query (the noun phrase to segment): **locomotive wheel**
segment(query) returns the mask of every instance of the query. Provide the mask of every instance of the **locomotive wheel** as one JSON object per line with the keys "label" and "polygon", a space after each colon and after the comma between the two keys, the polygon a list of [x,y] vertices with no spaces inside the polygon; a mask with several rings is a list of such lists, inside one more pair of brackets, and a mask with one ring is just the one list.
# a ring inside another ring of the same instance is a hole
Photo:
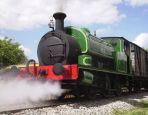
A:
{"label": "locomotive wheel", "polygon": [[114,86],[116,90],[114,93],[116,96],[121,96],[122,92],[120,81],[120,80],[117,76],[114,81],[115,81],[114,84]]}
{"label": "locomotive wheel", "polygon": [[107,98],[109,96],[111,87],[110,78],[108,75],[106,75],[102,82],[103,83],[103,87],[101,88],[101,92],[100,92],[102,96]]}
{"label": "locomotive wheel", "polygon": [[89,88],[85,94],[85,98],[91,100],[96,99],[97,90],[96,92],[95,88]]}
{"label": "locomotive wheel", "polygon": [[58,96],[58,100],[63,100],[65,98],[66,94],[62,94],[59,98]]}
{"label": "locomotive wheel", "polygon": [[132,78],[129,78],[129,82],[128,80],[129,84],[128,87],[129,93],[132,93],[134,89],[134,84]]}
{"label": "locomotive wheel", "polygon": [[118,83],[117,82],[116,91],[113,93],[117,96],[121,96],[122,92],[121,85]]}
{"label": "locomotive wheel", "polygon": [[81,97],[81,95],[79,94],[74,94],[74,95],[76,99],[80,99]]}
{"label": "locomotive wheel", "polygon": [[137,81],[139,80],[135,80],[134,83],[134,92],[136,93],[140,91],[140,82],[139,81],[141,80]]}
{"label": "locomotive wheel", "polygon": [[67,93],[63,93],[59,98],[58,96],[58,100],[70,99],[71,98],[72,98],[76,96],[71,92],[65,92]]}
{"label": "locomotive wheel", "polygon": [[82,94],[82,90],[78,85],[76,86],[75,87],[75,88],[73,92],[74,95],[76,99],[80,99],[83,93]]}

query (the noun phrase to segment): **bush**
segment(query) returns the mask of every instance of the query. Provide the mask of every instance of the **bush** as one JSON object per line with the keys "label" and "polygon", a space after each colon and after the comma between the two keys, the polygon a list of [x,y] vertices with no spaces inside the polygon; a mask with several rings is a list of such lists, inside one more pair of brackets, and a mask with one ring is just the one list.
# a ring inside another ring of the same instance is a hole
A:
{"label": "bush", "polygon": [[27,57],[25,56],[24,51],[20,48],[20,44],[16,42],[12,42],[12,39],[10,39],[6,37],[4,39],[0,39],[0,66],[4,66],[4,67],[6,66],[18,64],[23,63],[27,61]]}

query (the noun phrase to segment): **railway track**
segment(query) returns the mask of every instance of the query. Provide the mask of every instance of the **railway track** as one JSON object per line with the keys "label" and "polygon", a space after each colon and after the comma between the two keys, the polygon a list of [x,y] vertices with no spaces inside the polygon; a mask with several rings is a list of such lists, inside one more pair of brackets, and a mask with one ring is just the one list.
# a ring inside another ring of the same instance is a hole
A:
{"label": "railway track", "polygon": [[[82,98],[77,99],[75,98],[65,98],[67,99],[59,100],[49,100],[38,102],[27,103],[16,105],[8,105],[0,106],[0,114],[1,114],[5,113],[3,114],[15,113],[23,110],[32,109],[37,109],[56,106],[67,104],[71,104],[84,102],[95,101],[93,100],[89,100]],[[111,95],[109,97],[105,98],[100,95],[99,94],[95,100],[98,101],[102,101],[107,99],[108,100],[119,100],[123,98],[130,97],[137,94],[141,93],[145,93],[146,92],[142,91],[138,93],[133,93],[131,94],[127,93],[123,93],[123,95],[119,97],[118,97]]]}
{"label": "railway track", "polygon": [[76,103],[78,100],[78,102],[83,101],[85,100],[83,99],[77,99],[79,100],[72,98],[66,98],[68,99],[58,100],[47,100],[39,102],[24,103],[23,104],[11,105],[6,105],[0,106],[0,114],[7,113],[13,113],[28,109],[36,109],[48,107],[51,107],[65,104]]}
{"label": "railway track", "polygon": [[28,109],[34,109],[46,107],[55,106],[57,105],[57,102],[55,101],[41,101],[43,102],[31,103],[27,103],[15,105],[8,105],[0,106],[0,114],[5,113],[13,112],[17,112]]}

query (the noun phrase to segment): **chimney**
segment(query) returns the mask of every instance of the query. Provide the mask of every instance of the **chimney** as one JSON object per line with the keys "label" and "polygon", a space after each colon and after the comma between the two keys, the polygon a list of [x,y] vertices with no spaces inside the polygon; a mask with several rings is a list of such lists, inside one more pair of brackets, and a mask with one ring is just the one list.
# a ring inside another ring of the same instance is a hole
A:
{"label": "chimney", "polygon": [[55,30],[64,31],[64,20],[66,16],[66,14],[62,12],[56,12],[58,13],[54,13],[53,16],[55,18],[56,24]]}

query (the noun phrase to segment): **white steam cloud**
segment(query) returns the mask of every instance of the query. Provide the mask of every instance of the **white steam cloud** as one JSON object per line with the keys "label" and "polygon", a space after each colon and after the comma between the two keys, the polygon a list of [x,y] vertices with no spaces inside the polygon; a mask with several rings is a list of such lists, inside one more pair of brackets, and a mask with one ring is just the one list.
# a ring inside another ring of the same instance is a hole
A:
{"label": "white steam cloud", "polygon": [[44,82],[35,81],[19,80],[15,80],[11,81],[0,81],[0,106],[2,106],[12,104],[19,104],[29,102],[36,102],[47,99],[47,98],[50,99],[54,97],[57,97],[61,95],[63,91],[60,86],[59,82],[50,82],[52,81]]}
{"label": "white steam cloud", "polygon": [[122,14],[119,10],[117,6],[122,3],[122,0],[32,0],[28,1],[24,0],[1,0],[0,5],[0,28],[2,29],[21,30],[39,27],[39,26],[44,25],[49,23],[49,17],[54,14],[53,13],[57,11],[61,11],[66,13],[68,17],[67,19],[70,23],[75,24],[81,25],[96,24],[111,24],[119,21],[126,16],[124,15],[126,14]]}
{"label": "white steam cloud", "polygon": [[134,6],[139,6],[148,5],[148,0],[32,0],[28,1],[24,0],[1,0],[0,5],[0,29],[22,30],[26,29],[35,28],[49,23],[49,17],[54,14],[53,13],[57,11],[61,11],[66,13],[68,17],[67,19],[70,23],[75,24],[82,25],[87,24],[112,24],[117,22],[126,17],[126,14],[121,12],[118,7],[118,5],[129,4],[127,5]]}
{"label": "white steam cloud", "polygon": [[[68,0],[56,0],[57,10],[55,11],[59,11],[64,12],[65,9],[67,5]],[[69,1],[70,1],[71,0],[69,0]]]}

